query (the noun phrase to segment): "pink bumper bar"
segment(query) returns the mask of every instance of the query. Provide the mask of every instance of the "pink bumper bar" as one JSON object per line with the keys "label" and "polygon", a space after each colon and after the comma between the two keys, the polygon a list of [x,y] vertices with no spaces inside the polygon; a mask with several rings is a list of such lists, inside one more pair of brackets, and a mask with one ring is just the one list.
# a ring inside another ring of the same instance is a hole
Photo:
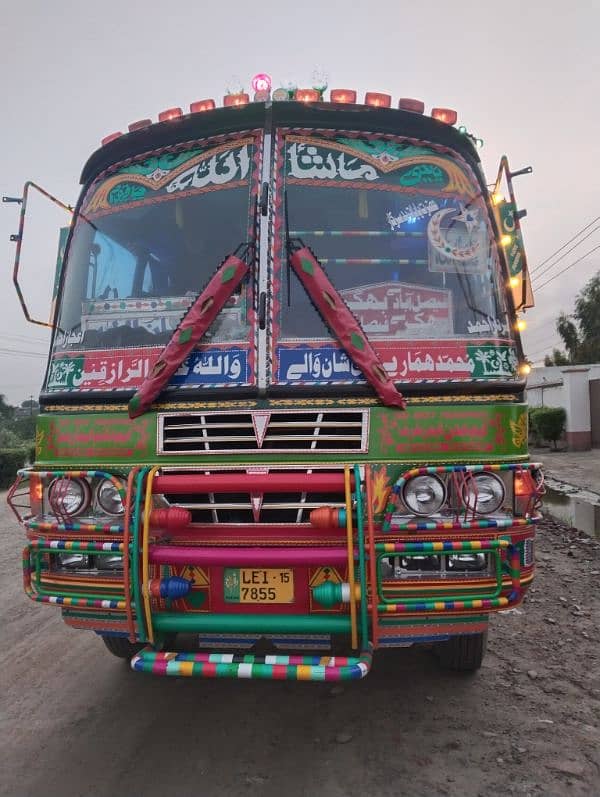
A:
{"label": "pink bumper bar", "polygon": [[318,566],[323,565],[342,566],[347,563],[347,551],[343,548],[312,547],[287,549],[283,548],[201,548],[185,546],[150,545],[149,550],[149,561],[154,564],[185,566],[239,566],[255,567],[276,566]]}

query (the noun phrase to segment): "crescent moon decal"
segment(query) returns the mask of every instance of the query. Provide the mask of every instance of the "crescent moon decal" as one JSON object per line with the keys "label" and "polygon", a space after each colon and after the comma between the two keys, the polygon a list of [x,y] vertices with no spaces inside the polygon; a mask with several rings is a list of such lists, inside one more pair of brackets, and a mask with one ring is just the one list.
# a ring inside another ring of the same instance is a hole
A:
{"label": "crescent moon decal", "polygon": [[445,208],[435,213],[431,218],[427,229],[428,239],[431,245],[441,254],[445,257],[461,261],[465,261],[473,258],[477,252],[480,245],[477,241],[468,247],[460,248],[453,245],[444,237],[441,225],[442,220],[448,215],[459,212],[456,208]]}

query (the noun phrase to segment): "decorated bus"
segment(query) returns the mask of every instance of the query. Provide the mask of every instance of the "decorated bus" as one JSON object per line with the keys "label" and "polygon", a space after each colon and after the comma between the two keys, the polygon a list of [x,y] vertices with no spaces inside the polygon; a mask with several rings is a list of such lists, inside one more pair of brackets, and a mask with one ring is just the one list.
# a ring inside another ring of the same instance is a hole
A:
{"label": "decorated bus", "polygon": [[[180,676],[329,680],[363,678],[379,649],[425,643],[449,669],[476,670],[483,658],[490,614],[519,605],[533,577],[535,529],[544,485],[539,465],[529,461],[525,379],[528,368],[519,335],[531,294],[512,179],[515,175],[503,157],[494,186],[485,183],[476,139],[447,107],[425,111],[422,101],[369,91],[360,102],[354,89],[275,89],[265,74],[253,78],[254,95],[239,93],[192,103],[189,113],[174,107],[105,138],[83,168],[81,195],[61,239],[51,320],[52,339],[37,423],[35,463],[20,471],[7,499],[24,528],[23,583],[31,600],[59,607],[66,625],[98,634],[112,654],[130,659],[134,671]],[[26,316],[32,320],[19,280],[21,246],[26,232],[28,197],[40,187],[26,183],[21,204],[14,279]]]}

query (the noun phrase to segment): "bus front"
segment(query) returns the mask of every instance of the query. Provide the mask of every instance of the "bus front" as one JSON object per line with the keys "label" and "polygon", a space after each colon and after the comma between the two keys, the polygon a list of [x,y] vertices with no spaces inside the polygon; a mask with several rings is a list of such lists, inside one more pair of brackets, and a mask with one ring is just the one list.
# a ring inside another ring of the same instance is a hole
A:
{"label": "bus front", "polygon": [[38,423],[36,465],[22,472],[9,497],[28,533],[23,565],[26,592],[37,602],[59,604],[68,626],[96,631],[115,655],[131,657],[133,669],[169,675],[335,680],[365,676],[375,649],[430,642],[448,667],[474,670],[482,663],[489,613],[518,604],[533,576],[533,540],[542,482],[537,465],[528,462],[523,363],[508,259],[501,247],[493,206],[472,140],[449,124],[413,111],[334,102],[268,101],[192,112],[115,137],[89,159],[82,176],[83,189],[69,236]]}

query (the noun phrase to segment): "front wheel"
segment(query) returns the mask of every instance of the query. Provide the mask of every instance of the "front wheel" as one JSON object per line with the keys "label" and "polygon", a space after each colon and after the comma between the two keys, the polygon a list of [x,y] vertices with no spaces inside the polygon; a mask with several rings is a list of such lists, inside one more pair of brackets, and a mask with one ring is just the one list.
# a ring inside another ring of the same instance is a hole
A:
{"label": "front wheel", "polygon": [[486,651],[487,643],[487,632],[476,634],[455,636],[444,642],[439,643],[435,646],[435,650],[442,667],[450,670],[468,672],[474,672],[480,668]]}
{"label": "front wheel", "polygon": [[139,643],[132,643],[125,637],[106,635],[102,635],[102,639],[107,649],[116,657],[126,659],[130,659],[144,647],[144,645]]}

